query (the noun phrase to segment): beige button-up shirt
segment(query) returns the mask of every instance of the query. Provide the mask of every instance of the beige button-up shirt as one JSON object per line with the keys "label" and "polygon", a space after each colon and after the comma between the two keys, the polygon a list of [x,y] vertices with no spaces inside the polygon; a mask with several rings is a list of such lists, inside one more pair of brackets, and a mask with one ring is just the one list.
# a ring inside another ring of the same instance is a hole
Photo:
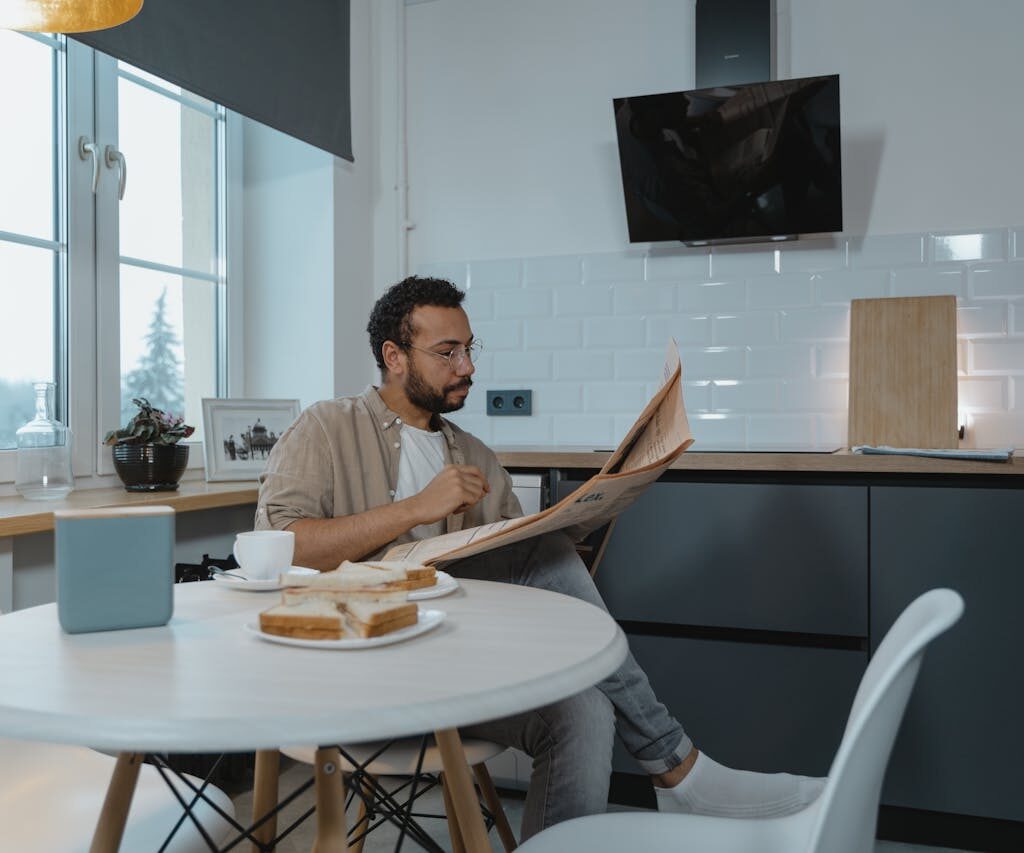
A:
{"label": "beige button-up shirt", "polygon": [[[398,477],[401,446],[401,419],[385,405],[376,388],[369,386],[361,395],[319,402],[304,410],[292,426],[277,440],[261,478],[255,529],[283,529],[297,519],[340,517],[359,513],[393,502]],[[494,453],[483,442],[437,415],[434,424],[446,439],[446,461],[451,464],[472,464],[482,469],[491,490],[464,513],[446,517],[447,532],[523,515],[520,505],[512,490],[511,478],[499,463]],[[411,540],[407,532],[367,559],[379,558],[390,546]]]}

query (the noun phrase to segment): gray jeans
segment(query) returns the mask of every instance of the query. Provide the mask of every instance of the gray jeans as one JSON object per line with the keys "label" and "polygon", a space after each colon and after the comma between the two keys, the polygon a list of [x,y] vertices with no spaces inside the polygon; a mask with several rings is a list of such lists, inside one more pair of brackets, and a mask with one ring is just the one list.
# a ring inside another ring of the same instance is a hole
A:
{"label": "gray jeans", "polygon": [[[614,733],[618,733],[628,751],[648,773],[664,773],[681,763],[694,745],[653,692],[647,677],[631,654],[613,674],[586,691],[546,707],[507,718],[462,728],[462,733],[521,749],[533,758],[533,769],[525,805],[522,829],[523,839],[557,822],[606,810]],[[555,532],[456,562],[445,568],[456,577],[514,583],[564,593],[606,609],[590,575],[567,536]]]}

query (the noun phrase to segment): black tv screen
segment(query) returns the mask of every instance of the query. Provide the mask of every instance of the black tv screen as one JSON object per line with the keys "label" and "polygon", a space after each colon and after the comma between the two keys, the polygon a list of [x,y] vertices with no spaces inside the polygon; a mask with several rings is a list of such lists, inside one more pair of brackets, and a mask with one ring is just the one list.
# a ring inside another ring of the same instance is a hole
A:
{"label": "black tv screen", "polygon": [[842,230],[839,76],[831,75],[614,99],[614,110],[630,242],[684,241],[695,242],[758,240]]}

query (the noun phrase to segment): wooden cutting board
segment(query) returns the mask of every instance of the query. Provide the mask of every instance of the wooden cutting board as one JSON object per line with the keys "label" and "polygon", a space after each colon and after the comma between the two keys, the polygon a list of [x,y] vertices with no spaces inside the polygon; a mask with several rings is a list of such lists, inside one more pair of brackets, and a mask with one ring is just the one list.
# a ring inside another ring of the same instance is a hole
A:
{"label": "wooden cutting board", "polygon": [[942,296],[853,300],[851,304],[849,409],[848,440],[851,447],[862,444],[904,447],[949,449],[958,447],[956,297]]}

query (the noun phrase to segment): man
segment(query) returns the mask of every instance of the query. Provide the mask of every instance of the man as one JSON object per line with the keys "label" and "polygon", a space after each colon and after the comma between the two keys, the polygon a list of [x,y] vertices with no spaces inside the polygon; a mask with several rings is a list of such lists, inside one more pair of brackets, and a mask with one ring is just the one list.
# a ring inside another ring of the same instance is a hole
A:
{"label": "man", "polygon": [[[368,325],[371,347],[382,376],[381,388],[368,387],[361,396],[320,402],[308,408],[275,445],[262,478],[255,526],[295,532],[295,563],[330,571],[342,561],[377,558],[393,544],[522,515],[508,475],[483,443],[440,416],[461,409],[471,386],[478,347],[461,303],[465,295],[446,280],[412,277],[391,287],[375,304]],[[614,730],[654,782],[660,809],[730,816],[760,817],[786,815],[810,803],[821,790],[822,781],[783,774],[760,774],[723,768],[698,750],[654,694],[645,675],[630,655],[616,673],[587,691],[546,708],[462,729],[462,733],[520,748],[535,760],[523,817],[522,838],[569,818],[606,809]],[[450,564],[446,569],[457,576],[523,584],[565,593],[604,607],[591,578],[567,536],[554,532]]]}

